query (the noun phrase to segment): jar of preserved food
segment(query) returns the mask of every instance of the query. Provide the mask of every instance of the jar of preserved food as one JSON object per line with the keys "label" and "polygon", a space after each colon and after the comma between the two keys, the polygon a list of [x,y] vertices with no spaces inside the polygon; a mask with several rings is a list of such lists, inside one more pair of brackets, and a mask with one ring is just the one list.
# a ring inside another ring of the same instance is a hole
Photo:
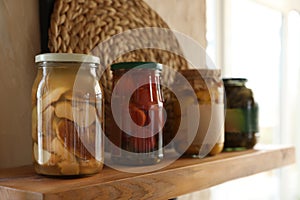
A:
{"label": "jar of preserved food", "polygon": [[37,54],[35,61],[38,68],[38,72],[32,90],[32,128],[33,154],[35,170],[38,174],[61,176],[68,175],[85,175],[97,173],[102,169],[104,160],[103,137],[103,125],[104,121],[103,104],[103,91],[97,76],[97,72],[100,62],[99,58],[91,55],[60,53]]}
{"label": "jar of preserved food", "polygon": [[164,123],[163,110],[163,100],[160,82],[161,78],[162,65],[154,62],[126,62],[122,63],[112,64],[111,69],[113,72],[113,91],[111,101],[111,107],[114,119],[110,131],[111,129],[110,139],[113,145],[111,145],[111,157],[113,162],[124,165],[148,165],[158,163],[163,157],[163,138],[162,131]]}
{"label": "jar of preserved food", "polygon": [[230,150],[230,148],[236,148],[249,149],[253,147],[257,143],[258,135],[258,104],[254,101],[252,90],[246,87],[245,84],[247,81],[247,79],[241,78],[228,78],[223,80],[225,88],[227,109],[226,107],[225,130],[225,149]]}
{"label": "jar of preserved food", "polygon": [[[176,124],[182,123],[181,129],[179,126],[179,132],[185,132],[185,134],[180,134],[177,140],[175,136],[174,145],[176,151],[184,156],[202,157],[208,154],[215,155],[219,153],[223,150],[224,140],[224,98],[223,100],[224,92],[224,88],[221,77],[221,70],[215,69],[188,69],[179,71],[192,87],[193,91],[189,90],[187,85],[180,83],[179,84],[175,78],[175,87],[179,88],[180,94],[180,98],[182,98],[181,104],[177,101],[174,105],[175,118]],[[191,139],[191,133],[189,133],[189,121],[197,119],[196,117],[190,116],[192,110],[196,110],[198,109],[200,113],[200,118],[198,122],[196,121],[192,123],[199,123],[195,137]],[[194,99],[191,93],[195,93],[197,99]]]}

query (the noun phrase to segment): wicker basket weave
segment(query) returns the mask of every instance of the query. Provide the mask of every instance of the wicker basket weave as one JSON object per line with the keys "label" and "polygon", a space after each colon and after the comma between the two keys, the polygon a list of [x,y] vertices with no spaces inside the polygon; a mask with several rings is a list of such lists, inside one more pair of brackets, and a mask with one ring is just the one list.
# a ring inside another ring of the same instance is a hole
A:
{"label": "wicker basket weave", "polygon": [[[143,48],[126,53],[113,60],[113,57],[107,55],[118,52],[119,48],[118,42],[111,48],[108,46],[102,46],[101,49],[97,48],[99,44],[115,35],[132,29],[150,27],[156,27],[169,29],[168,25],[162,19],[149,5],[142,0],[56,0],[51,18],[49,33],[49,48],[51,52],[85,53],[99,56],[103,65],[107,68],[101,79],[105,91],[106,119],[106,123],[109,124],[111,119],[110,107],[111,79],[110,64],[114,62],[137,61],[150,61],[157,62],[176,70],[181,69],[186,69],[188,66],[186,60],[180,56],[165,50],[155,49]],[[155,43],[159,42],[164,49],[181,52],[179,44],[174,35],[170,34],[158,41],[156,36],[154,40],[150,34],[143,34],[129,39],[134,43],[139,43],[146,40],[149,43]],[[165,102],[168,118],[165,131],[170,132],[172,125],[171,120],[173,115],[170,100],[170,92],[165,88],[164,92]],[[163,77],[166,82],[171,78],[165,71]]]}

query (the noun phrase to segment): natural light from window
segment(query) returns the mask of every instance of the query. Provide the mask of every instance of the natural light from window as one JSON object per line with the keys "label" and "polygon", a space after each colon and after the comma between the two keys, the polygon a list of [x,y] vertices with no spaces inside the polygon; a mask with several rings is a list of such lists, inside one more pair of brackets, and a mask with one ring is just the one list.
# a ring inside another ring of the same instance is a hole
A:
{"label": "natural light from window", "polygon": [[[259,142],[265,144],[278,144],[282,143],[289,144],[300,145],[300,137],[298,133],[300,132],[300,103],[300,59],[300,18],[299,13],[293,11],[288,14],[282,12],[268,7],[251,0],[227,0],[222,2],[224,16],[216,19],[213,13],[217,11],[216,6],[216,1],[207,4],[212,8],[208,12],[208,30],[207,34],[208,46],[207,50],[212,59],[216,61],[222,57],[219,63],[223,69],[223,77],[229,77],[248,78],[247,86],[253,90],[255,99],[258,103],[260,108],[259,114],[260,134],[261,136]],[[295,165],[281,170],[275,170],[230,182],[212,188],[211,199],[215,200],[224,199],[236,200],[241,199],[265,200],[266,199],[277,200],[281,199],[288,200],[300,199],[297,189],[299,185],[300,176],[298,171],[299,167]],[[217,24],[223,23],[224,29],[218,33],[218,27],[211,25],[215,22]],[[222,44],[216,44],[216,38],[223,39]],[[223,48],[220,56],[216,48]],[[216,22],[218,20],[222,22]]]}

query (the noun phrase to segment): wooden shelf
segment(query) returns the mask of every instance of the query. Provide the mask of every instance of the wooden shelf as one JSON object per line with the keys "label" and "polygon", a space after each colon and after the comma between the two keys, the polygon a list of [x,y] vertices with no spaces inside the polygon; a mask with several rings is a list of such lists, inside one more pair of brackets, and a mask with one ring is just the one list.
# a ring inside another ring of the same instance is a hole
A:
{"label": "wooden shelf", "polygon": [[179,159],[167,167],[157,171],[149,173],[139,174],[125,173],[106,167],[99,174],[92,176],[73,179],[67,179],[51,178],[34,174],[33,166],[27,166],[0,170],[0,194],[1,200],[10,199],[23,199],[38,200],[43,199],[50,200],[55,199],[72,200],[83,199],[87,200],[104,199],[161,199],[166,199],[171,198],[210,187],[231,180],[288,165],[295,162],[295,147],[271,146],[258,146],[253,150],[249,150],[237,152],[226,152],[215,156],[202,159],[182,158]]}

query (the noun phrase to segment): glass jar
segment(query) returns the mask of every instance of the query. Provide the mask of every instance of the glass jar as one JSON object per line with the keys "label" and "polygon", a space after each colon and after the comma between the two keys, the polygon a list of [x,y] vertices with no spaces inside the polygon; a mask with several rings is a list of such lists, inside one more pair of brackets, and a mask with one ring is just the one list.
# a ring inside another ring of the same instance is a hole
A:
{"label": "glass jar", "polygon": [[[176,87],[179,88],[180,97],[182,101],[180,104],[178,101],[174,104],[175,120],[176,124],[182,123],[181,129],[180,126],[178,132],[183,132],[186,134],[179,134],[179,137],[174,139],[174,146],[176,151],[184,156],[193,157],[202,157],[208,154],[211,155],[215,155],[219,153],[223,150],[224,142],[224,101],[223,97],[224,93],[224,89],[221,77],[221,70],[205,69],[188,69],[179,71],[192,87],[193,91],[190,90],[187,85],[180,83],[175,80]],[[192,123],[199,123],[195,137],[189,133],[189,124],[191,120],[196,120],[197,117],[190,116],[193,110],[196,110],[199,109],[200,115],[199,121],[193,121]],[[194,99],[192,93],[195,93],[197,99]]]}
{"label": "glass jar", "polygon": [[110,139],[113,144],[111,147],[111,157],[113,162],[124,165],[148,165],[158,163],[163,157],[163,138],[162,131],[164,123],[163,110],[163,100],[160,82],[161,80],[161,75],[162,65],[152,62],[127,62],[123,63],[112,64],[111,69],[113,72],[113,90],[111,102],[111,107],[113,115],[113,122],[110,129],[112,132],[110,135]]}
{"label": "glass jar", "polygon": [[247,81],[247,79],[241,78],[231,78],[227,79],[223,79],[226,95],[226,102],[227,106],[226,110],[225,127],[225,149],[230,150],[231,148],[238,149],[249,149],[253,147],[257,143],[258,135],[258,105],[255,101],[253,95],[252,90],[246,87],[245,84]]}
{"label": "glass jar", "polygon": [[69,175],[85,175],[97,173],[102,169],[104,160],[103,139],[103,125],[104,121],[103,104],[103,91],[98,81],[97,72],[100,61],[98,57],[81,54],[54,53],[36,55],[35,60],[38,70],[32,91],[32,128],[33,156],[35,171],[39,174],[60,176]]}

